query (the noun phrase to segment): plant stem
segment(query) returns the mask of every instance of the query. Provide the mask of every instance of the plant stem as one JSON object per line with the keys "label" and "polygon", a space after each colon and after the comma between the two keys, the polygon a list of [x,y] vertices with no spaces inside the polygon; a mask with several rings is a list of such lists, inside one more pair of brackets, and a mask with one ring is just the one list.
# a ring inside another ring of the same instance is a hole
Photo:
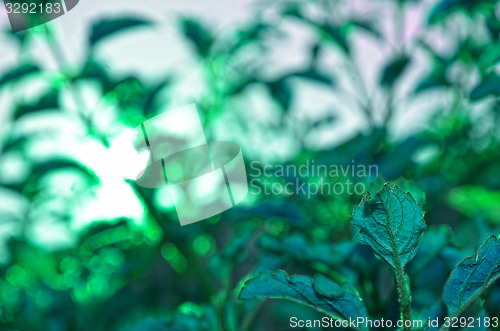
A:
{"label": "plant stem", "polygon": [[403,329],[408,331],[412,330],[411,325],[409,326],[406,325],[406,321],[411,321],[411,296],[408,290],[406,285],[405,274],[403,269],[400,263],[395,263],[395,271],[394,269],[395,275],[396,283],[399,295],[399,302],[401,309],[401,313],[403,320],[404,326],[403,324]]}

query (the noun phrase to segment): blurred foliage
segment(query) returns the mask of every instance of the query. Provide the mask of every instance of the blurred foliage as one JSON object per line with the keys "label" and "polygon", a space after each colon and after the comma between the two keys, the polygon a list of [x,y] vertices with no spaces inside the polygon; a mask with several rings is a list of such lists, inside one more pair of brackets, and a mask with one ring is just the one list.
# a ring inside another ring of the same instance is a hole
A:
{"label": "blurred foliage", "polygon": [[[281,157],[271,161],[299,166],[313,159],[318,164],[377,165],[379,177],[343,177],[366,186],[373,195],[389,180],[423,205],[427,227],[406,268],[412,299],[411,308],[421,318],[446,316],[455,299],[445,285],[458,280],[476,260],[469,259],[457,265],[490,238],[477,254],[487,256],[498,242],[489,236],[499,234],[500,154],[500,28],[498,0],[400,0],[370,1],[371,12],[361,13],[353,3],[334,1],[282,1],[261,7],[253,21],[217,32],[201,18],[179,16],[176,27],[199,64],[202,91],[183,100],[179,94],[180,77],[174,72],[162,73],[160,78],[146,79],[130,74],[111,74],[97,49],[117,36],[125,39],[130,31],[155,28],[155,22],[136,17],[104,18],[88,28],[88,40],[78,65],[67,64],[56,33],[42,27],[15,34],[4,32],[18,46],[19,62],[0,76],[0,96],[9,100],[1,110],[5,121],[0,124],[0,256],[0,330],[225,330],[287,330],[291,315],[303,319],[320,319],[324,312],[345,317],[352,313],[346,303],[355,297],[364,299],[356,311],[365,310],[371,318],[400,319],[398,293],[390,267],[374,256],[371,246],[357,244],[355,237],[359,232],[349,221],[352,211],[363,197],[355,194],[310,195],[251,195],[252,201],[205,221],[180,228],[175,211],[164,203],[162,190],[148,190],[103,171],[96,162],[109,153],[117,136],[172,105],[197,102],[208,139],[227,139],[228,135],[242,146],[249,173],[255,160],[268,161],[259,151],[277,142]],[[360,124],[350,137],[327,147],[320,147],[321,134],[339,131],[344,125],[345,115],[335,110],[301,117],[296,114],[304,86],[338,97]],[[279,67],[281,60],[272,54],[276,43],[293,55],[289,27],[311,35],[305,66],[273,73],[269,68]],[[488,292],[477,291],[463,316],[500,316],[500,284],[492,283]],[[133,204],[122,195],[129,191],[140,210],[140,215],[116,215],[97,204],[110,184],[120,210]],[[26,53],[35,35],[43,37],[59,69],[48,71],[43,60]],[[437,104],[425,103],[426,123],[401,137],[402,125],[413,121],[410,112],[424,111],[410,106],[437,98]],[[379,67],[366,68],[359,46],[367,43],[385,51]],[[276,284],[277,292],[296,301],[261,301],[254,298],[275,295],[258,286],[259,280]],[[418,7],[422,16],[416,33],[404,33]],[[217,123],[230,117],[232,135],[217,129]],[[89,92],[97,88],[98,107],[89,103]],[[283,184],[295,180],[285,176],[269,178]],[[249,108],[260,108],[267,116],[256,116]],[[263,103],[256,106],[250,101],[254,94]],[[365,72],[375,72],[374,84]],[[254,287],[242,291],[245,280]]]}

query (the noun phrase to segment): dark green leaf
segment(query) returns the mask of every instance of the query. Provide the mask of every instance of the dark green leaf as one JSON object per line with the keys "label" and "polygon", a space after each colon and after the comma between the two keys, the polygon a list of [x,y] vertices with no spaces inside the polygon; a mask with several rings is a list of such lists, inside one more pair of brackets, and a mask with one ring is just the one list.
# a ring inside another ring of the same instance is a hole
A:
{"label": "dark green leaf", "polygon": [[388,87],[392,86],[395,82],[402,74],[406,68],[410,61],[410,59],[406,56],[400,56],[386,65],[384,69],[380,81],[380,85]]}
{"label": "dark green leaf", "polygon": [[23,78],[28,75],[32,74],[39,71],[40,69],[35,65],[31,64],[27,64],[20,67],[18,67],[10,71],[3,75],[4,76],[0,78],[0,86],[15,80]]}
{"label": "dark green leaf", "polygon": [[259,245],[265,250],[271,251],[279,254],[283,254],[302,262],[321,262],[327,265],[332,266],[338,265],[347,259],[352,252],[353,246],[351,242],[347,242],[342,244],[333,245],[329,243],[315,242],[308,241],[303,235],[296,234],[288,237],[281,241],[273,237],[267,235],[259,238]]}
{"label": "dark green leaf", "polygon": [[485,242],[479,249],[476,256],[472,256],[467,258],[459,264],[453,271],[444,289],[443,298],[449,312],[450,316],[457,316],[474,301],[496,280],[500,277],[500,240],[495,236],[488,238]]}
{"label": "dark green leaf", "polygon": [[431,74],[431,75],[427,77],[418,84],[416,89],[415,92],[419,93],[428,90],[439,87],[446,87],[450,85],[446,78],[442,75],[438,74]]}
{"label": "dark green leaf", "polygon": [[492,75],[482,80],[472,91],[470,95],[471,100],[478,100],[490,95],[494,95],[496,96],[500,95],[500,77],[496,75]]}
{"label": "dark green leaf", "polygon": [[359,29],[364,31],[370,34],[376,38],[382,39],[383,37],[382,33],[378,30],[374,22],[372,21],[355,18],[351,19],[349,23],[356,29]]}
{"label": "dark green leaf", "polygon": [[239,294],[239,299],[245,300],[259,298],[265,298],[286,299],[295,301],[312,307],[336,319],[344,320],[355,319],[359,317],[366,318],[367,314],[366,310],[356,290],[348,284],[340,285],[323,276],[316,276],[314,280],[308,277],[296,275],[289,278],[285,272],[281,270],[275,273],[267,272],[261,272],[257,276],[246,281]]}
{"label": "dark green leaf", "polygon": [[451,228],[448,226],[443,225],[435,227],[431,227],[424,232],[421,238],[416,252],[416,256],[409,266],[409,273],[416,274],[426,267],[431,262],[438,256],[449,243],[451,232]]}
{"label": "dark green leaf", "polygon": [[294,76],[311,80],[329,85],[333,85],[333,79],[324,75],[313,68],[309,68],[311,69],[302,72],[298,72],[291,75],[292,76]]}
{"label": "dark green leaf", "polygon": [[417,245],[421,234],[426,226],[423,220],[424,213],[421,205],[415,201],[411,194],[403,191],[396,186],[392,188],[388,183],[371,199],[369,192],[354,210],[352,217],[352,223],[360,228],[360,233],[357,238],[361,243],[369,245],[374,249],[378,256],[382,258],[394,268],[398,266],[404,267],[415,255]]}
{"label": "dark green leaf", "polygon": [[186,37],[190,39],[192,43],[196,46],[198,53],[203,57],[207,56],[213,42],[213,38],[209,31],[198,22],[192,19],[184,19],[182,22],[182,28]]}
{"label": "dark green leaf", "polygon": [[59,108],[58,98],[59,96],[59,91],[55,90],[52,90],[40,98],[36,103],[30,104],[19,105],[16,109],[14,113],[14,119],[16,120],[28,114],[43,111],[49,109],[55,109]]}
{"label": "dark green leaf", "polygon": [[89,41],[92,46],[96,44],[106,38],[121,31],[132,28],[136,27],[147,26],[152,25],[152,22],[146,20],[135,18],[119,18],[115,19],[105,19],[98,22],[93,25]]}
{"label": "dark green leaf", "polygon": [[53,159],[38,164],[33,168],[26,187],[29,191],[24,193],[29,195],[33,192],[33,186],[38,184],[39,179],[43,176],[49,173],[59,171],[68,170],[73,171],[84,177],[90,185],[95,185],[101,182],[100,181],[99,177],[93,172],[89,169],[76,161],[68,159]]}
{"label": "dark green leaf", "polygon": [[290,107],[292,100],[292,92],[288,84],[285,79],[279,79],[275,81],[267,83],[270,92],[272,97],[280,104],[282,108],[286,110]]}
{"label": "dark green leaf", "polygon": [[448,15],[449,13],[459,5],[461,0],[443,0],[436,4],[435,6],[431,11],[429,15],[428,20],[430,23],[434,23]]}
{"label": "dark green leaf", "polygon": [[155,102],[156,98],[165,87],[169,84],[170,80],[170,79],[167,78],[155,86],[149,93],[143,107],[144,111],[144,115],[148,116],[148,115],[152,114],[154,110]]}
{"label": "dark green leaf", "polygon": [[350,54],[350,50],[345,33],[340,27],[329,25],[322,25],[321,29],[326,37],[327,40],[332,41],[340,47],[346,54]]}
{"label": "dark green leaf", "polygon": [[496,3],[496,0],[443,0],[436,4],[435,6],[431,11],[428,18],[429,23],[435,23],[447,17],[452,13],[457,10],[462,10],[466,12],[470,15],[474,14],[474,13],[483,9],[493,9]]}

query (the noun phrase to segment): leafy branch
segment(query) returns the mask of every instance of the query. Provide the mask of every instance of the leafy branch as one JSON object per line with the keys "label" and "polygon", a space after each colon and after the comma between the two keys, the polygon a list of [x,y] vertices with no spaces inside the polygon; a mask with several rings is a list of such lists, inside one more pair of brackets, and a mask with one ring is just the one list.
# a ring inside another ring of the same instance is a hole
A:
{"label": "leafy branch", "polygon": [[[392,187],[387,184],[372,198],[368,194],[354,210],[352,217],[352,223],[360,228],[358,239],[361,243],[369,245],[373,248],[376,254],[390,265],[394,272],[395,279],[398,290],[402,316],[404,321],[411,321],[411,294],[406,283],[406,278],[404,270],[405,265],[414,257],[420,236],[426,226],[423,220],[423,210],[421,205],[415,201],[411,194],[403,191],[396,186]],[[403,330],[411,330],[411,327],[405,326]]]}

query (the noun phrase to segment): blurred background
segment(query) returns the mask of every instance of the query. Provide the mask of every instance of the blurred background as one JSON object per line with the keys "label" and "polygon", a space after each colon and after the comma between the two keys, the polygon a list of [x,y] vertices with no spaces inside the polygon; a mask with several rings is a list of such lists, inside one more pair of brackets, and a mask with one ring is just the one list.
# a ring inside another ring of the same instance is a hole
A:
{"label": "blurred background", "polygon": [[[370,247],[357,245],[349,218],[362,196],[358,194],[265,194],[252,185],[246,199],[237,207],[205,221],[181,227],[169,194],[163,189],[143,189],[134,184],[134,150],[124,137],[142,122],[169,109],[196,103],[208,140],[229,140],[241,145],[249,177],[284,184],[297,179],[278,175],[267,177],[255,167],[307,164],[377,166],[377,175],[353,176],[349,173],[324,180],[361,183],[374,195],[386,180],[408,190],[425,206],[428,228],[416,257],[408,267],[415,309],[423,316],[446,314],[440,300],[442,288],[452,268],[491,235],[499,233],[500,217],[500,20],[500,7],[497,0],[440,0],[186,1],[178,2],[81,0],[76,8],[53,22],[14,35],[9,28],[5,6],[0,6],[0,314],[0,330],[288,330],[290,317],[322,318],[316,311],[289,301],[245,302],[236,299],[242,282],[260,271],[284,269],[290,274],[323,274],[337,281],[354,283],[372,317],[399,319],[397,296],[390,270],[373,256]],[[496,286],[486,298],[480,314],[499,316],[500,286]],[[308,183],[319,178],[298,178]]]}

